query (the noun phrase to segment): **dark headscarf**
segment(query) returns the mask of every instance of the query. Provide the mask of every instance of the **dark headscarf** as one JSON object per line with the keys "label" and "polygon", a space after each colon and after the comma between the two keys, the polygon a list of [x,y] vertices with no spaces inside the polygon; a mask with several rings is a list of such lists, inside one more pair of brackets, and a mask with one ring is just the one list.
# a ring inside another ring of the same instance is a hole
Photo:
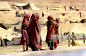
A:
{"label": "dark headscarf", "polygon": [[[47,21],[47,30],[49,30],[51,25],[52,25],[53,22],[49,21]],[[50,14],[47,19],[49,20],[50,17],[54,22],[54,19]]]}
{"label": "dark headscarf", "polygon": [[53,21],[54,19],[50,14],[47,19],[49,20],[50,17]]}

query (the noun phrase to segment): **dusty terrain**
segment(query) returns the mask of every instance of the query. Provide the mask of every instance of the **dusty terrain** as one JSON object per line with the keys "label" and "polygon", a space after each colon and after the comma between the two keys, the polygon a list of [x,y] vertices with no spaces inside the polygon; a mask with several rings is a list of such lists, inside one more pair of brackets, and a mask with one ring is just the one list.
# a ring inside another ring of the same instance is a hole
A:
{"label": "dusty terrain", "polygon": [[[86,18],[85,15],[86,17],[86,12],[84,6],[85,8],[85,4],[83,3],[84,4],[80,3],[57,3],[53,2],[55,3],[51,2],[47,2],[43,3],[44,2],[39,2],[35,1],[37,2],[33,2],[35,6],[39,8],[41,10],[28,10],[30,9],[24,10],[16,10],[12,9],[11,11],[0,11],[0,23],[2,23],[11,27],[13,33],[15,25],[17,29],[21,30],[21,24],[23,17],[16,17],[15,13],[17,12],[15,11],[19,11],[20,14],[25,12],[31,15],[34,13],[38,13],[40,17],[39,19],[40,23],[43,23],[47,21],[48,14],[49,15],[51,15],[55,18],[53,19],[60,18],[60,23],[61,21],[60,26],[60,30],[59,31],[62,35],[64,32],[68,32],[72,30],[73,28],[77,23],[71,24],[70,25],[70,21],[74,22],[78,21],[76,22],[80,22],[81,20]],[[0,47],[0,53],[12,53],[15,52],[13,53],[21,52],[22,48],[21,50],[22,46],[11,46],[9,47]],[[46,25],[42,26],[41,27],[41,31],[42,29],[41,34],[42,40],[45,41],[47,30]],[[58,6],[62,7],[64,9],[60,11],[61,10],[47,10],[47,5],[49,9],[50,8],[54,8]],[[80,11],[76,11],[74,10],[70,11],[69,8],[69,6],[74,6],[79,8],[80,10]],[[62,46],[68,47],[66,43],[60,43],[59,46],[60,48],[64,48]],[[43,48],[46,49],[47,48],[47,44],[43,43]],[[68,7],[67,8],[66,12],[63,7],[64,6]],[[1,32],[2,30],[1,28],[0,30],[1,34],[4,34],[4,30],[3,33]],[[44,17],[42,17],[42,11],[44,13]],[[81,11],[81,16],[80,18],[80,13]],[[65,14],[65,16],[62,15]],[[84,30],[85,29],[81,30],[84,31]],[[78,33],[81,34],[81,32]],[[8,52],[6,51],[9,50]]]}
{"label": "dusty terrain", "polygon": [[[16,54],[20,53],[24,53],[22,51],[22,46],[20,45],[13,45],[15,46],[2,47],[0,47],[0,54],[13,53],[18,53]],[[61,42],[60,40],[60,43],[57,48],[56,51],[60,51],[67,50],[72,49],[70,50],[74,49],[75,49],[75,50],[83,47],[84,49],[85,45],[85,44],[80,45],[80,44],[76,46],[69,45],[71,46],[69,48],[68,46],[68,42],[67,41],[63,42],[65,41]],[[42,42],[42,49],[43,49],[45,50],[40,50],[44,52],[45,51],[50,51],[45,49],[49,48],[48,47],[46,43],[44,42]],[[28,53],[32,51],[29,47],[29,50],[25,52],[29,52]],[[82,42],[81,40],[80,42]],[[38,51],[37,50],[37,52],[38,52]],[[34,52],[33,51],[33,53],[34,53]]]}

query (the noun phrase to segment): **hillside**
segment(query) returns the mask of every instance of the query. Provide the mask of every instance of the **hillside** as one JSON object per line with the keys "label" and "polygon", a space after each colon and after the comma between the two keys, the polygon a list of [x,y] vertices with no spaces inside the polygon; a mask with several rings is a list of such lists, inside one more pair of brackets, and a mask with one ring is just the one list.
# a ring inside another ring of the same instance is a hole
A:
{"label": "hillside", "polygon": [[81,2],[79,3],[86,1],[84,0],[0,0],[1,1],[9,1],[18,2],[22,2],[33,1],[46,1],[50,2],[48,1],[57,2],[62,2],[60,3],[65,2],[76,2],[74,3]]}

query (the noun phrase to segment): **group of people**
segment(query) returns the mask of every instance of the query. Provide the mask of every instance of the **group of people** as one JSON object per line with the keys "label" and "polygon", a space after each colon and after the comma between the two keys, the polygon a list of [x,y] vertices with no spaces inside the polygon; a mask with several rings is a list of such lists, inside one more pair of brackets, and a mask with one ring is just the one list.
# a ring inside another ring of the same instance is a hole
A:
{"label": "group of people", "polygon": [[[34,15],[33,13],[30,20],[30,15],[29,14],[25,14],[24,18],[22,22],[21,32],[22,36],[21,35],[21,40],[20,44],[23,45],[23,51],[28,51],[28,45],[32,50],[33,51],[41,50],[42,45],[41,40],[41,34],[40,36],[41,30],[41,26],[39,20],[39,16],[36,12]],[[59,41],[58,37],[59,31],[58,32],[59,23],[59,19],[58,17],[55,21],[54,19],[50,14],[47,19],[48,19],[47,24],[47,30],[46,43],[48,44],[48,48],[49,50],[53,50],[57,48],[56,47],[58,46]]]}

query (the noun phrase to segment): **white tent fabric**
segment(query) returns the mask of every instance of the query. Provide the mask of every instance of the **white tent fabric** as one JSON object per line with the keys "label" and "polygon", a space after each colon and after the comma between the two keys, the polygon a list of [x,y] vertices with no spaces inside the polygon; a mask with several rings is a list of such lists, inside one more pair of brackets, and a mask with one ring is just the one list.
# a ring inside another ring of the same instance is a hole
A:
{"label": "white tent fabric", "polygon": [[12,5],[19,6],[25,6],[29,4],[31,9],[34,10],[40,10],[40,9],[36,7],[33,3],[12,3]]}
{"label": "white tent fabric", "polygon": [[18,6],[25,6],[30,3],[13,3],[13,5]]}
{"label": "white tent fabric", "polygon": [[36,7],[32,2],[30,5],[33,11],[34,10],[40,10],[40,9]]}
{"label": "white tent fabric", "polygon": [[8,2],[4,1],[6,2],[0,2],[0,10],[11,10],[11,8]]}
{"label": "white tent fabric", "polygon": [[86,23],[77,23],[74,27],[71,32],[73,32],[77,34],[86,34]]}
{"label": "white tent fabric", "polygon": [[83,34],[85,34],[86,36],[86,23],[77,23],[74,27],[71,32],[74,32],[76,37],[77,37],[78,40],[80,38],[83,39]]}
{"label": "white tent fabric", "polygon": [[69,24],[60,23],[59,26],[60,24],[60,28],[61,34],[64,34],[66,32],[71,32],[71,31],[76,24],[77,23]]}
{"label": "white tent fabric", "polygon": [[12,29],[8,28],[10,29],[6,30],[0,27],[0,39],[3,39],[1,40],[6,39],[10,41],[14,38],[17,37],[15,38],[20,38],[21,36],[22,35],[17,33],[18,35],[19,36],[15,35],[10,35],[14,33]]}

